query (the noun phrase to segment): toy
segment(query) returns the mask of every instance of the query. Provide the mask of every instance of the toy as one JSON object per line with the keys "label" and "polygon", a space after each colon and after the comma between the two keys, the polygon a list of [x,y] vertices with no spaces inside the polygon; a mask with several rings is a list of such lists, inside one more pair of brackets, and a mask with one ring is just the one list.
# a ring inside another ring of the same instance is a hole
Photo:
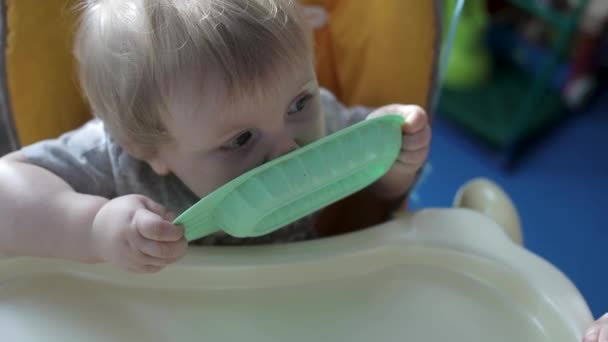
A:
{"label": "toy", "polygon": [[267,234],[294,221],[341,199],[367,186],[385,174],[395,161],[401,148],[401,127],[404,122],[402,116],[390,115],[361,122],[301,148],[256,168],[236,178],[201,200],[177,218],[174,223],[185,226],[187,240],[197,239],[221,229],[234,237],[253,237]]}
{"label": "toy", "polygon": [[[469,87],[482,84],[489,76],[491,71],[491,60],[490,55],[485,46],[485,36],[489,21],[486,11],[486,5],[484,0],[469,0],[465,2],[462,15],[458,21],[454,39],[454,43],[449,52],[449,60],[443,82],[443,86],[455,88],[462,87]],[[445,1],[444,14],[444,37],[449,40],[449,32],[452,28],[452,21],[457,8],[458,0]]]}

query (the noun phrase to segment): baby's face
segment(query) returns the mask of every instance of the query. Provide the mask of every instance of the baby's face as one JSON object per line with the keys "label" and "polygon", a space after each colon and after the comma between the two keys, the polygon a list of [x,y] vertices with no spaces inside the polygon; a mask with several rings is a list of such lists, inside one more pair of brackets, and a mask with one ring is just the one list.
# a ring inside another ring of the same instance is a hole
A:
{"label": "baby's face", "polygon": [[295,73],[285,72],[265,91],[266,96],[230,99],[225,95],[223,87],[211,80],[206,80],[205,92],[198,91],[195,82],[181,84],[174,102],[170,107],[171,115],[165,122],[174,142],[161,147],[157,159],[150,163],[158,173],[174,172],[198,197],[203,197],[234,178],[260,165],[322,137],[325,133],[324,118],[320,107],[319,92],[313,65],[310,60],[297,68]]}

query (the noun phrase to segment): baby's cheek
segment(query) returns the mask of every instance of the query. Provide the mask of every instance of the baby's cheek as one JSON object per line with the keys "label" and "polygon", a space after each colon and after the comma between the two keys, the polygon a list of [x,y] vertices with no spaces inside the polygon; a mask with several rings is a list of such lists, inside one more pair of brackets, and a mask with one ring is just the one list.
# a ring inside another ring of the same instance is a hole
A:
{"label": "baby's cheek", "polygon": [[191,163],[191,168],[183,169],[181,173],[177,175],[188,188],[197,196],[202,198],[215,190],[240,174],[236,167],[232,167],[212,158],[206,158],[204,162],[198,161]]}
{"label": "baby's cheek", "polygon": [[312,129],[303,133],[299,135],[301,136],[295,139],[297,143],[300,147],[307,145],[316,141],[324,137],[325,135],[323,131],[319,129]]}
{"label": "baby's cheek", "polygon": [[213,174],[206,173],[204,176],[197,176],[191,175],[187,181],[183,180],[187,187],[197,196],[201,198],[209,194],[222,185],[222,181]]}
{"label": "baby's cheek", "polygon": [[304,146],[325,137],[326,133],[325,121],[323,113],[318,113],[309,121],[296,124],[294,131],[294,135],[296,143],[301,146]]}

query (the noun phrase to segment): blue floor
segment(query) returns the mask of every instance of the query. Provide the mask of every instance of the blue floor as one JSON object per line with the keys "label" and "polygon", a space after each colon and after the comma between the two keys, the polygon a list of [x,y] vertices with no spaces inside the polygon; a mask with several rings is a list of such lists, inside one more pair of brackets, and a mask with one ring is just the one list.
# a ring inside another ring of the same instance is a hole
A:
{"label": "blue floor", "polygon": [[608,89],[598,97],[589,110],[577,115],[555,130],[540,143],[514,171],[508,172],[502,169],[490,154],[459,130],[440,119],[435,120],[430,161],[431,168],[426,178],[419,186],[412,204],[412,208],[444,206],[449,206],[458,187],[471,178],[482,176],[490,178],[502,186],[517,206],[521,216],[526,247],[554,264],[572,280],[582,293],[596,316],[608,311]]}

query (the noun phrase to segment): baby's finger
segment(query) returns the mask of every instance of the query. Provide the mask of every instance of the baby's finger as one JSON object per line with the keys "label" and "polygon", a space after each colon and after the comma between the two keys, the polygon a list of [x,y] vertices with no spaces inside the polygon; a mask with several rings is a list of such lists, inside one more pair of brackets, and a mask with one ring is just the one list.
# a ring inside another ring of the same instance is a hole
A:
{"label": "baby's finger", "polygon": [[583,342],[598,342],[598,340],[599,336],[598,336],[597,332],[590,332],[586,334],[583,339]]}
{"label": "baby's finger", "polygon": [[420,165],[425,162],[428,157],[428,148],[423,148],[418,150],[401,152],[398,157],[397,161],[403,164],[410,165]]}
{"label": "baby's finger", "polygon": [[430,143],[431,139],[431,130],[428,125],[423,128],[423,130],[418,132],[414,134],[407,134],[403,135],[402,146],[402,150],[407,151],[412,151],[417,150],[428,147]]}
{"label": "baby's finger", "polygon": [[173,221],[175,218],[174,214],[172,213],[163,206],[154,201],[147,197],[143,196],[142,196],[141,200],[144,205],[147,209],[163,218],[168,221]]}
{"label": "baby's finger", "polygon": [[143,240],[138,242],[137,249],[142,253],[150,257],[163,259],[168,260],[174,260],[179,258],[183,256],[186,252],[188,246],[186,240],[183,239],[179,241],[175,242],[161,242],[149,240]]}
{"label": "baby's finger", "polygon": [[602,327],[600,327],[600,329],[598,339],[597,341],[602,342],[608,342],[608,326],[604,323]]}
{"label": "baby's finger", "polygon": [[184,231],[182,227],[174,225],[157,214],[147,210],[141,209],[136,212],[133,219],[136,228],[140,235],[149,240],[162,241],[167,241],[171,242],[178,241],[184,237]]}
{"label": "baby's finger", "polygon": [[149,210],[160,215],[161,217],[164,212],[165,212],[165,208],[160,204],[143,195],[137,195],[138,200],[139,200],[144,207]]}
{"label": "baby's finger", "polygon": [[410,111],[406,113],[405,118],[405,123],[403,127],[403,132],[406,134],[411,134],[416,133],[422,130],[428,126],[428,118],[425,112],[419,107],[415,106]]}
{"label": "baby's finger", "polygon": [[598,319],[590,329],[586,332],[582,342],[601,342],[608,341],[608,312]]}

